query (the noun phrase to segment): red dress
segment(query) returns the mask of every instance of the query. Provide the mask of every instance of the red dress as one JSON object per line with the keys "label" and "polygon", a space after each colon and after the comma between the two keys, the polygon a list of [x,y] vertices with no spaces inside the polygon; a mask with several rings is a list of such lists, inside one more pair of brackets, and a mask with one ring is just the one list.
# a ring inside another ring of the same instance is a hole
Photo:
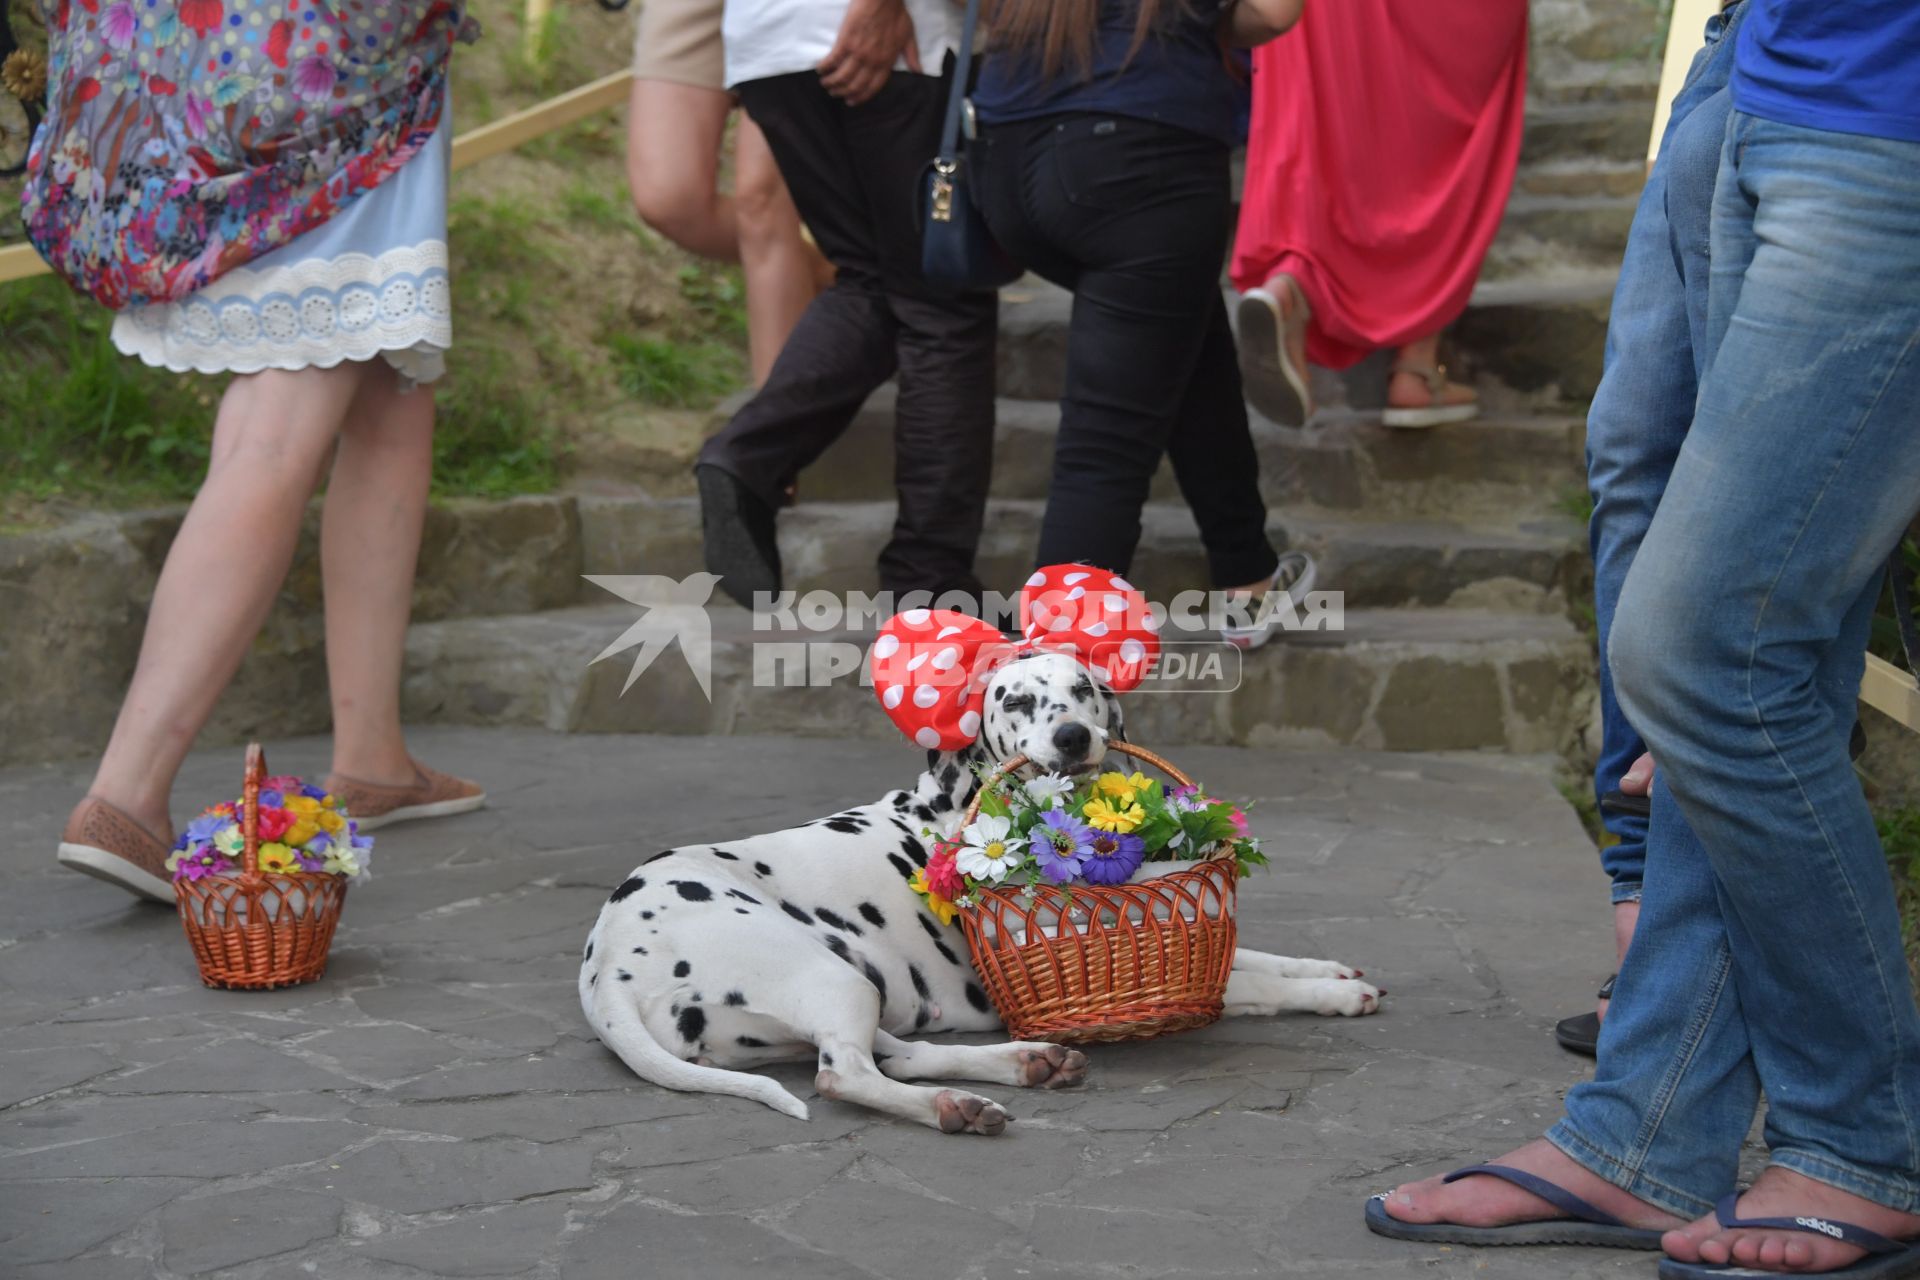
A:
{"label": "red dress", "polygon": [[1526,76],[1527,4],[1520,0],[1324,0],[1308,6],[1296,29],[1255,51],[1251,131],[1242,208],[1231,272],[1234,284],[1244,292],[1283,270],[1297,278],[1313,309],[1307,353],[1315,364],[1335,368],[1440,331],[1463,311],[1505,208],[1521,143]]}

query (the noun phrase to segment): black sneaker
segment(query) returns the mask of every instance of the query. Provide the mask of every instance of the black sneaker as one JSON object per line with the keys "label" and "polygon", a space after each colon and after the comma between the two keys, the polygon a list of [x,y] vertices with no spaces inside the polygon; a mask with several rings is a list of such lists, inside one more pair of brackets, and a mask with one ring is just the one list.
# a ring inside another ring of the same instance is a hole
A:
{"label": "black sneaker", "polygon": [[[1598,1012],[1593,1011],[1563,1019],[1556,1025],[1555,1036],[1557,1043],[1566,1050],[1590,1057],[1597,1057],[1597,1045],[1601,1022]],[[1597,994],[1598,999],[1612,999],[1617,974],[1608,978]]]}
{"label": "black sneaker", "polygon": [[775,532],[775,513],[732,474],[713,464],[699,464],[695,470],[701,504],[705,564],[708,571],[721,576],[720,588],[739,604],[751,608],[756,593],[774,594],[780,592],[781,568]]}

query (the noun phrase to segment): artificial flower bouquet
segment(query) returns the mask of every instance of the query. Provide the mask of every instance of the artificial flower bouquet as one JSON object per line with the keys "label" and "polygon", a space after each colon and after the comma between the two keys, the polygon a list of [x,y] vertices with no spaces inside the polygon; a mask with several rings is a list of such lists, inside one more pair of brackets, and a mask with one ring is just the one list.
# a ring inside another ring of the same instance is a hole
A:
{"label": "artificial flower bouquet", "polygon": [[209,808],[187,826],[167,860],[183,925],[207,986],[267,990],[314,980],[323,973],[349,882],[366,878],[372,845],[337,798],[293,776],[269,776],[258,743],[248,747],[241,799]]}
{"label": "artificial flower bouquet", "polygon": [[984,783],[976,818],[947,841],[939,842],[912,883],[938,918],[950,924],[959,907],[972,905],[983,888],[1018,888],[1029,901],[1045,886],[1090,885],[1109,886],[1137,882],[1229,851],[1242,872],[1266,862],[1258,837],[1250,836],[1244,809],[1206,795],[1198,785],[1167,786],[1138,772],[1108,771],[1078,783],[1059,774],[1043,774],[1024,782],[1007,775]]}
{"label": "artificial flower bouquet", "polygon": [[[286,775],[264,778],[258,798],[258,870],[269,875],[314,872],[356,878],[367,876],[373,838],[359,834],[358,827],[339,800],[321,788]],[[197,881],[206,876],[234,873],[241,863],[244,841],[242,826],[243,798],[210,807],[185,827],[165,865],[173,880]]]}

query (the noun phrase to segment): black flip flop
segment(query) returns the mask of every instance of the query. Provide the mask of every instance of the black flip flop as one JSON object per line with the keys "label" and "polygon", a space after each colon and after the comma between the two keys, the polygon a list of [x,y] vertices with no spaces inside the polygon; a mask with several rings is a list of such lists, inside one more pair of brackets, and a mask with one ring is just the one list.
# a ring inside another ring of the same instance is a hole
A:
{"label": "black flip flop", "polygon": [[[1867,1250],[1867,1256],[1848,1267],[1826,1272],[1797,1272],[1792,1274],[1839,1277],[1849,1280],[1907,1280],[1920,1275],[1920,1242],[1901,1242],[1852,1224],[1814,1217],[1739,1219],[1736,1213],[1737,1195],[1729,1194],[1716,1205],[1716,1220],[1726,1229],[1768,1229],[1820,1235]],[[1662,1261],[1658,1273],[1661,1280],[1721,1280],[1725,1277],[1777,1276],[1785,1273],[1758,1269],[1683,1262],[1669,1258]]]}
{"label": "black flip flop", "polygon": [[1565,1217],[1491,1227],[1471,1227],[1445,1223],[1421,1224],[1402,1222],[1385,1211],[1386,1192],[1372,1197],[1365,1206],[1365,1225],[1376,1234],[1405,1241],[1473,1246],[1524,1246],[1569,1245],[1658,1251],[1663,1232],[1632,1227],[1576,1195],[1536,1175],[1508,1166],[1481,1164],[1454,1171],[1442,1180],[1449,1183],[1474,1175],[1491,1176],[1510,1183],[1541,1198],[1560,1210]]}

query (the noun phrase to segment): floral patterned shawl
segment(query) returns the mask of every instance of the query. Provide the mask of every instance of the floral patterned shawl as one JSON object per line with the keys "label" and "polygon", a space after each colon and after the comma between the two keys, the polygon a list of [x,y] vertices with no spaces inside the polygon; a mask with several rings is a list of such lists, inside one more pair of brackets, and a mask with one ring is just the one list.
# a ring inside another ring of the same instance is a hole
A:
{"label": "floral patterned shawl", "polygon": [[46,0],[50,39],[49,112],[34,136],[24,200],[28,236],[58,274],[111,308],[175,301],[313,228],[397,171],[433,136],[442,113],[451,45],[474,34],[461,0]]}

